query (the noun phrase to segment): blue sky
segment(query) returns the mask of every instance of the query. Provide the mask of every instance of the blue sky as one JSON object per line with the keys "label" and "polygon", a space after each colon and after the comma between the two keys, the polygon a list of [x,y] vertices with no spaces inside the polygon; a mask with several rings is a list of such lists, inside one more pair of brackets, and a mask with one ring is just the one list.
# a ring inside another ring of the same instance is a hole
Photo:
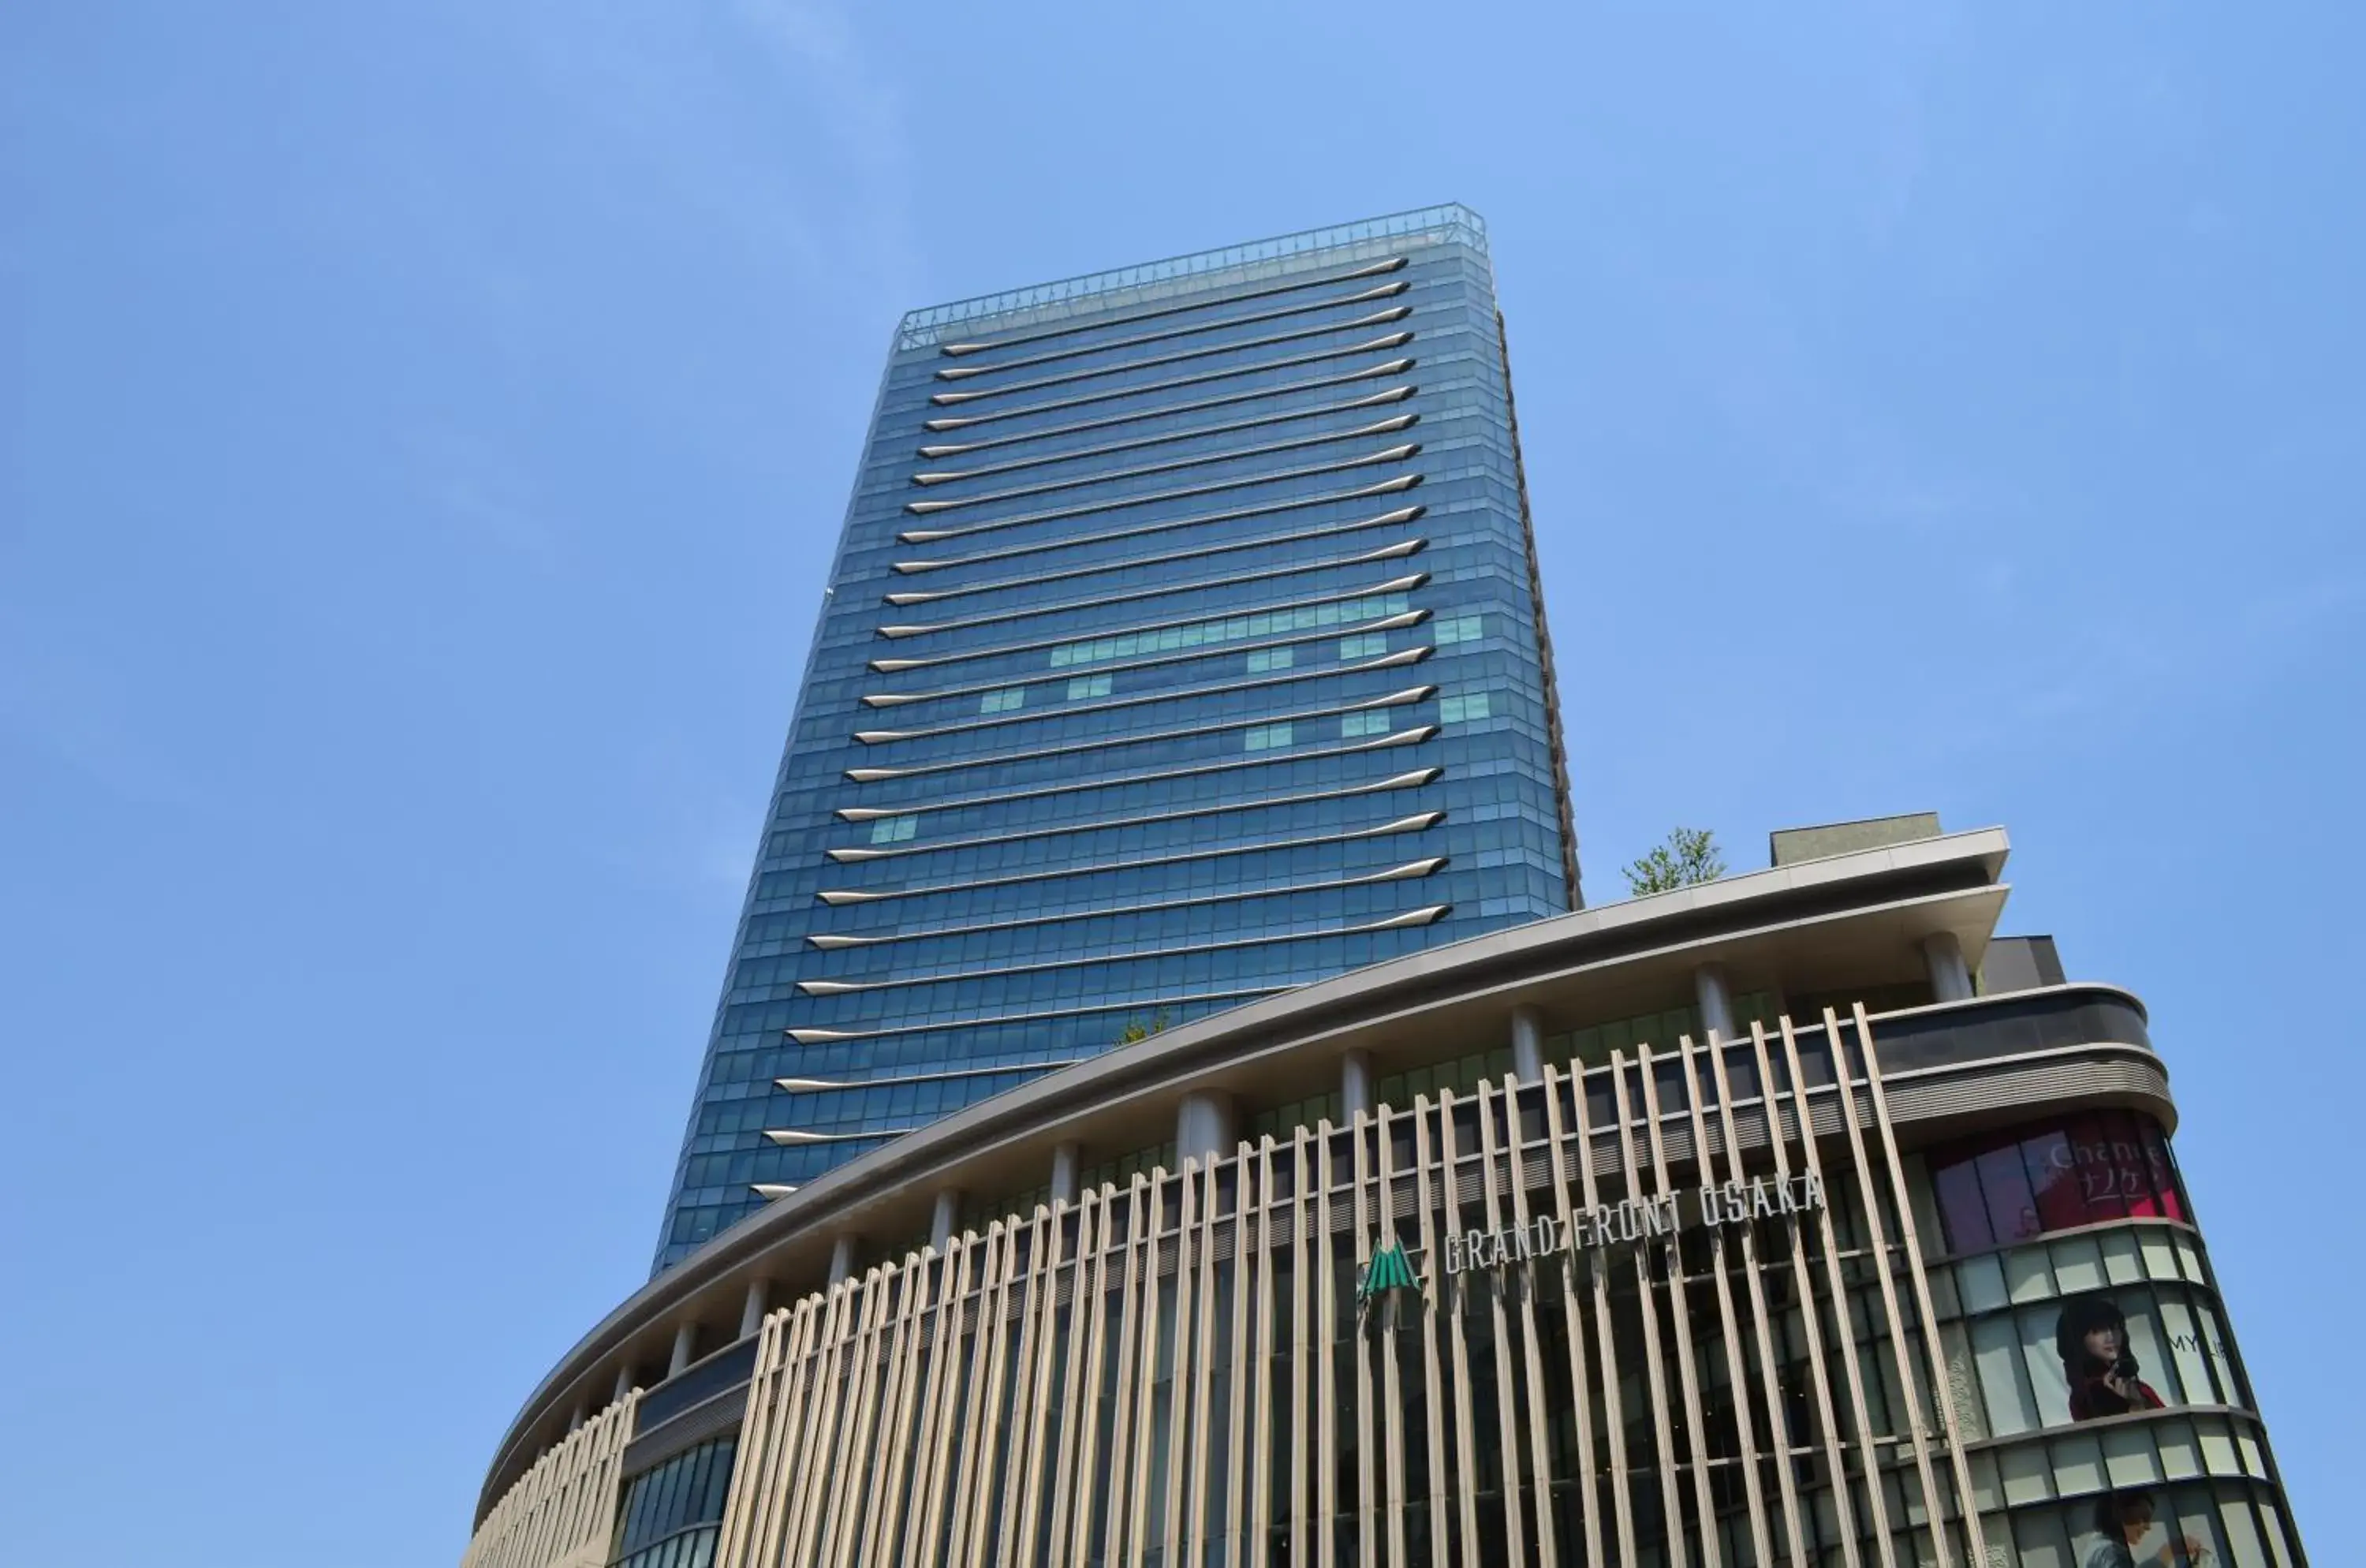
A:
{"label": "blue sky", "polygon": [[2093,4],[971,6],[650,0],[419,0],[390,6],[30,2],[0,19],[0,1452],[15,1561],[358,1568],[456,1562],[490,1446],[543,1368],[640,1279],[888,329],[905,307],[1449,198],[1485,213],[1497,252],[1592,894],[1672,823],[1712,826],[1744,868],[1774,827],[1923,807],[2015,836],[2009,929],[2056,932],[2071,972],[2143,994],[2184,1107],[2179,1144],[2304,1523],[2330,1552],[2365,1399],[2352,1108],[2366,1086],[2344,998],[2366,965],[2356,785],[2366,693],[2366,348],[2359,7]]}

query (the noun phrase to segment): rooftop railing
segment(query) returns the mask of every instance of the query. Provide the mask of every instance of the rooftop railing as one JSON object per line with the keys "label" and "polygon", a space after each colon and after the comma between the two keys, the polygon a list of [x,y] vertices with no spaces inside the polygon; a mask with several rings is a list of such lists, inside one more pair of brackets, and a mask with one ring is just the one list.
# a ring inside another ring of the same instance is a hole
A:
{"label": "rooftop railing", "polygon": [[1485,255],[1488,242],[1483,219],[1465,207],[1448,204],[1280,236],[934,306],[908,312],[898,326],[898,349],[934,344],[946,327],[997,317],[997,331],[1038,324],[1117,305],[1149,301],[1197,288],[1229,272],[1240,282],[1284,272],[1297,258],[1358,248],[1383,249],[1408,240],[1427,238],[1433,243],[1461,243]]}

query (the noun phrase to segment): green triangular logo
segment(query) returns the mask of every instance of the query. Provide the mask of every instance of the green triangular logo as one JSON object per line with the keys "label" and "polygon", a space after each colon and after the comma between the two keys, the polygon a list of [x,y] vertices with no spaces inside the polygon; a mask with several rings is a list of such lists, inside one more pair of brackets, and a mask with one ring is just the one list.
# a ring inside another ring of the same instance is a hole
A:
{"label": "green triangular logo", "polygon": [[1393,1243],[1378,1250],[1370,1259],[1358,1291],[1358,1303],[1367,1303],[1389,1292],[1399,1291],[1419,1291],[1420,1283],[1412,1269],[1402,1245]]}

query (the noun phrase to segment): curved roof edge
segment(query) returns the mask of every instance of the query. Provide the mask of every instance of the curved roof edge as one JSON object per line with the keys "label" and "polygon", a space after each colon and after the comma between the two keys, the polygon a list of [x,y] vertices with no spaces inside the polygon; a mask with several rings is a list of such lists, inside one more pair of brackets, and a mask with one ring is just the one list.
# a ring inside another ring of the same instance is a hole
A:
{"label": "curved roof edge", "polygon": [[1184,1023],[977,1102],[833,1169],[749,1216],[632,1293],[580,1337],[528,1394],[499,1446],[486,1485],[510,1472],[515,1449],[554,1408],[592,1391],[585,1381],[599,1364],[701,1297],[738,1289],[757,1260],[809,1265],[801,1253],[826,1255],[834,1235],[896,1201],[925,1204],[938,1187],[961,1185],[957,1172],[1007,1160],[1015,1145],[1042,1152],[1086,1116],[1120,1117],[1150,1102],[1164,1110],[1192,1088],[1214,1088],[1279,1054],[1310,1054],[1324,1064],[1364,1036],[1434,1029],[1441,1007],[1484,1019],[1568,992],[1573,984],[1609,990],[1632,971],[1721,962],[1780,936],[1812,942],[1839,923],[1881,920],[1904,934],[1955,930],[1976,968],[2009,888],[2000,880],[2011,844],[2003,828],[1987,828],[1797,863],[1509,927],[1363,968]]}

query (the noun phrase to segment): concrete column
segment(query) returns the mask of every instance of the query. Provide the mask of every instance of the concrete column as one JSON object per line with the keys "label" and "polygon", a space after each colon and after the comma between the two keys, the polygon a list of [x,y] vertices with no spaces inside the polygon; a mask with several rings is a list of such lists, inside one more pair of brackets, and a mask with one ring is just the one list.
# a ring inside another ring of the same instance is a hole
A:
{"label": "concrete column", "polygon": [[634,1385],[634,1369],[629,1361],[617,1368],[612,1396],[612,1403],[620,1402],[629,1394]]}
{"label": "concrete column", "polygon": [[1542,1028],[1540,1015],[1532,1008],[1523,1007],[1515,1010],[1512,1015],[1511,1039],[1515,1075],[1523,1083],[1541,1081],[1543,1074],[1542,1051]]}
{"label": "concrete column", "polygon": [[1720,1041],[1730,1041],[1737,1037],[1727,976],[1722,964],[1702,964],[1695,970],[1696,1010],[1704,1034],[1713,1032]]}
{"label": "concrete column", "polygon": [[947,1246],[956,1228],[962,1195],[957,1190],[946,1189],[937,1193],[931,1223],[930,1245],[941,1251]]}
{"label": "concrete column", "polygon": [[745,1338],[757,1334],[769,1309],[770,1294],[770,1280],[760,1278],[750,1281],[747,1291],[739,1329],[739,1337]]}
{"label": "concrete column", "polygon": [[1234,1105],[1230,1096],[1211,1089],[1187,1093],[1178,1106],[1177,1123],[1177,1163],[1190,1159],[1204,1165],[1211,1158],[1232,1152],[1236,1143]]}
{"label": "concrete column", "polygon": [[1077,1201],[1080,1161],[1078,1145],[1073,1142],[1063,1142],[1054,1146],[1050,1182],[1050,1195],[1053,1202],[1074,1203]]}
{"label": "concrete column", "polygon": [[1958,938],[1951,931],[1942,931],[1926,938],[1921,946],[1935,998],[1942,1003],[1970,999],[1974,994],[1974,987]]}
{"label": "concrete column", "polygon": [[568,1427],[569,1434],[576,1432],[583,1426],[587,1418],[587,1411],[584,1402],[579,1401],[570,1413]]}
{"label": "concrete column", "polygon": [[852,1271],[855,1244],[855,1237],[851,1234],[841,1234],[835,1238],[830,1258],[828,1283],[834,1286],[850,1278]]}
{"label": "concrete column", "polygon": [[686,1321],[678,1325],[670,1358],[668,1378],[680,1375],[690,1364],[693,1358],[697,1325],[693,1321]]}
{"label": "concrete column", "polygon": [[1341,1082],[1344,1111],[1348,1118],[1374,1110],[1374,1089],[1369,1054],[1359,1049],[1350,1049],[1343,1055]]}

